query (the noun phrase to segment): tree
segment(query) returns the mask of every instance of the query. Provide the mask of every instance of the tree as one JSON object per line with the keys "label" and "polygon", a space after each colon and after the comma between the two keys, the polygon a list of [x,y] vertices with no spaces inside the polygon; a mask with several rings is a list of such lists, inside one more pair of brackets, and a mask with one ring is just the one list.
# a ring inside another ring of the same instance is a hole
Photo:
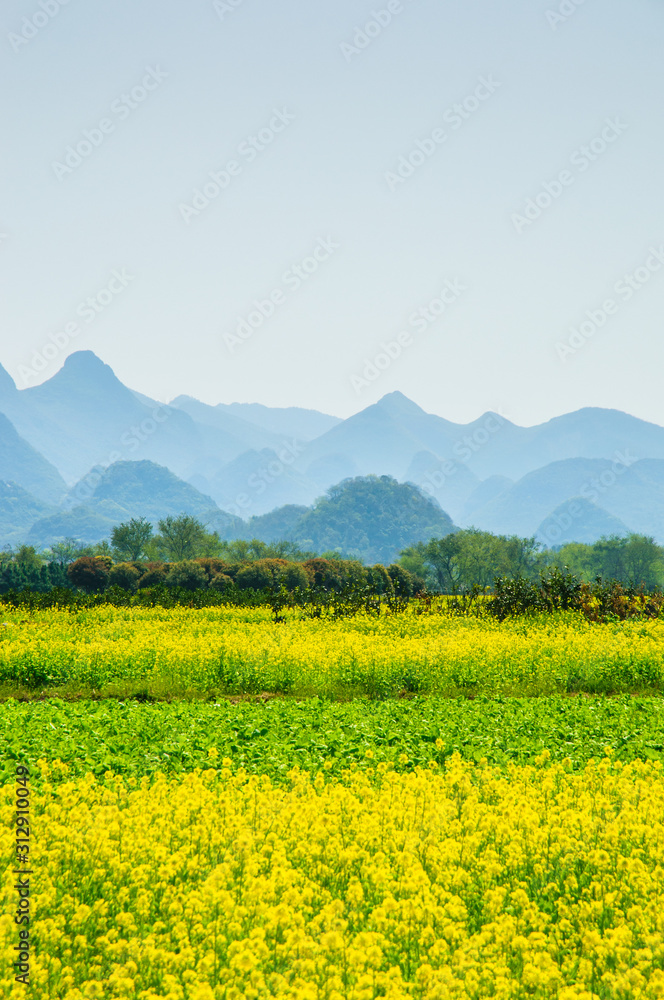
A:
{"label": "tree", "polygon": [[306,590],[309,583],[307,575],[302,566],[297,563],[289,563],[282,571],[279,577],[279,582],[290,592],[297,590]]}
{"label": "tree", "polygon": [[123,562],[112,567],[109,573],[107,582],[109,586],[117,586],[126,591],[132,592],[136,590],[142,573],[128,562]]}
{"label": "tree", "polygon": [[57,563],[64,567],[75,561],[81,554],[81,548],[77,540],[71,537],[66,537],[63,541],[52,545],[50,551],[50,561]]}
{"label": "tree", "polygon": [[642,585],[651,589],[657,586],[661,580],[662,568],[662,550],[656,543],[654,538],[637,534],[631,534],[628,539],[623,553],[626,575],[628,580],[638,586]]}
{"label": "tree", "polygon": [[139,560],[144,556],[146,547],[153,536],[152,526],[146,518],[138,517],[114,527],[111,533],[111,545],[114,558],[121,562],[134,562]]}
{"label": "tree", "polygon": [[253,562],[239,570],[236,576],[236,584],[241,589],[246,589],[261,590],[271,588],[273,584],[273,575],[269,567],[264,564],[263,560]]}
{"label": "tree", "polygon": [[[454,533],[438,539],[432,539],[423,547],[422,554],[424,558],[425,568],[433,571],[434,582],[437,589],[443,593],[456,594],[459,586],[459,557],[461,550],[460,533]],[[413,572],[410,566],[406,564],[406,568]]]}
{"label": "tree", "polygon": [[593,552],[596,558],[597,574],[607,580],[611,579],[625,582],[627,576],[625,560],[625,549],[627,545],[627,538],[613,535],[608,538],[604,537],[593,545]]}
{"label": "tree", "polygon": [[68,568],[67,575],[71,583],[89,593],[99,592],[104,589],[107,583],[109,572],[109,562],[103,557],[84,556],[73,562]]}
{"label": "tree", "polygon": [[42,561],[33,546],[21,545],[13,558],[15,562],[22,570],[28,573],[33,572],[38,572],[42,565]]}
{"label": "tree", "polygon": [[175,587],[190,590],[205,589],[208,585],[208,577],[203,567],[197,562],[193,560],[183,560],[172,565],[166,578],[166,584],[171,587]]}
{"label": "tree", "polygon": [[395,596],[400,598],[409,597],[414,593],[414,582],[412,574],[408,570],[397,564],[391,564],[387,569],[393,585]]}
{"label": "tree", "polygon": [[194,516],[183,513],[178,516],[170,516],[158,522],[159,534],[157,541],[170,562],[180,562],[193,559],[199,554],[206,541],[207,535],[203,524]]}

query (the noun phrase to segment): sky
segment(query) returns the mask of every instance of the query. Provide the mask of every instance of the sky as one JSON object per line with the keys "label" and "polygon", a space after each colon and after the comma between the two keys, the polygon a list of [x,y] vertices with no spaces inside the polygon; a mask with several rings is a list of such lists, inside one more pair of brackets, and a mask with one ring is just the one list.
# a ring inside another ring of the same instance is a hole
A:
{"label": "sky", "polygon": [[22,389],[51,377],[75,350],[92,350],[131,387],[164,402],[184,393],[208,403],[259,402],[272,406],[304,406],[346,418],[397,389],[431,413],[464,423],[491,409],[525,426],[586,406],[613,407],[664,425],[662,314],[664,310],[664,206],[661,167],[664,157],[664,4],[657,0],[201,0],[5,0],[0,15],[0,83],[6,96],[0,119],[3,137],[0,265],[3,278],[0,361]]}

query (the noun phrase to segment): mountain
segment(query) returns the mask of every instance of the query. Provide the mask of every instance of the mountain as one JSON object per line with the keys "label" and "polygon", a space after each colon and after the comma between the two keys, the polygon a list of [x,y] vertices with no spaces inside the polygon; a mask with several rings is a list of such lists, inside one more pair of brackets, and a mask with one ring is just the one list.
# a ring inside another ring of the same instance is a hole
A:
{"label": "mountain", "polygon": [[136,462],[118,462],[105,469],[97,466],[67,494],[63,510],[38,517],[27,536],[28,543],[37,546],[47,546],[71,536],[82,544],[93,544],[109,538],[114,527],[133,518],[146,517],[156,529],[157,521],[170,515],[191,514],[203,522],[209,531],[217,531],[222,539],[244,537],[245,525],[243,521],[219,509],[211,497],[202,494],[188,483],[181,480],[166,468],[145,460]]}
{"label": "mountain", "polygon": [[171,407],[185,413],[198,424],[214,429],[222,435],[225,443],[225,453],[230,459],[245,450],[270,446],[276,447],[282,444],[282,437],[274,431],[261,427],[230,412],[228,407],[222,405],[212,406],[200,402],[188,396],[182,395],[171,402]]}
{"label": "mountain", "polygon": [[51,512],[52,508],[47,505],[14,482],[6,482],[0,479],[0,549],[20,544],[24,542],[33,523]]}
{"label": "mountain", "polygon": [[54,513],[36,520],[26,537],[26,543],[38,549],[48,547],[72,537],[81,545],[92,545],[109,538],[113,528],[124,520],[119,511],[110,512],[102,507],[91,508],[82,504],[70,510]]}
{"label": "mountain", "polygon": [[296,407],[279,408],[266,406],[256,403],[244,403],[220,404],[210,406],[188,396],[180,396],[170,402],[172,407],[182,409],[199,422],[234,431],[239,437],[247,434],[247,424],[262,431],[263,435],[256,435],[250,446],[257,447],[272,443],[278,443],[277,438],[294,438],[302,442],[314,439],[341,422],[340,418],[335,417],[312,410]]}
{"label": "mountain", "polygon": [[482,510],[487,505],[509,491],[514,485],[514,481],[505,476],[493,475],[481,482],[465,501],[461,514],[458,519],[458,523],[464,527],[477,527],[475,519],[477,512]]}
{"label": "mountain", "polygon": [[433,427],[439,423],[447,428],[449,422],[437,417],[431,417],[399,392],[394,392],[337,425],[307,445],[297,463],[297,468],[309,476],[311,467],[335,456],[343,456],[351,475],[383,474],[403,478],[414,455],[423,450],[431,450],[440,455],[440,438],[434,442]]}
{"label": "mountain", "polygon": [[74,506],[83,499],[87,508],[109,514],[112,505],[119,519],[116,523],[132,518],[145,517],[154,525],[161,519],[171,515],[186,513],[199,518],[204,524],[214,520],[215,524],[241,529],[243,522],[218,509],[212,498],[201,493],[190,484],[181,480],[168,469],[150,461],[145,460],[134,462],[129,461],[117,462],[105,469],[93,470],[93,474],[85,477],[68,495],[68,504]]}
{"label": "mountain", "polygon": [[475,526],[494,533],[515,534],[528,537],[536,533],[542,524],[557,508],[572,503],[578,496],[596,505],[634,532],[654,536],[659,544],[664,544],[664,460],[651,459],[631,462],[628,452],[624,452],[621,459],[571,459],[550,463],[543,468],[530,473],[473,511],[472,522]]}
{"label": "mountain", "polygon": [[6,379],[0,380],[0,410],[8,416],[21,436],[57,468],[68,483],[74,482],[98,462],[107,465],[119,460],[146,457],[162,462],[178,473],[186,472],[197,454],[213,446],[187,414],[167,407],[151,408],[140,402],[133,393],[118,380],[110,367],[104,364],[91,351],[80,351],[69,356],[61,370],[43,384],[20,391],[7,385]]}
{"label": "mountain", "polygon": [[458,522],[467,501],[479,486],[481,482],[464,463],[450,459],[443,461],[429,451],[421,451],[414,456],[405,473],[405,480],[416,485],[428,495],[434,497],[443,509],[447,511],[454,520]]}
{"label": "mountain", "polygon": [[250,517],[247,525],[246,536],[250,540],[255,538],[269,544],[280,540],[292,541],[297,527],[303,516],[308,513],[310,507],[290,504],[275,509],[263,515]]}
{"label": "mountain", "polygon": [[285,504],[310,504],[321,491],[315,482],[293,469],[293,464],[300,448],[296,443],[292,443],[276,451],[270,448],[252,449],[243,453],[228,464],[205,470],[207,475],[200,474],[190,477],[190,482],[200,490],[207,490],[221,508],[228,510],[241,517],[263,514]]}
{"label": "mountain", "polygon": [[629,528],[620,520],[584,497],[574,497],[557,507],[540,525],[535,534],[537,539],[548,548],[554,548],[571,542],[575,542],[591,545],[603,537],[619,536],[626,537],[631,533]]}
{"label": "mountain", "polygon": [[586,408],[529,428],[519,427],[497,413],[488,412],[469,424],[457,424],[426,412],[399,392],[391,392],[377,402],[345,420],[306,446],[297,467],[313,478],[311,467],[335,456],[343,459],[353,475],[372,473],[393,475],[401,479],[406,477],[409,465],[418,453],[430,451],[441,463],[451,461],[464,466],[480,481],[498,474],[516,480],[555,461],[579,458],[615,459],[620,453],[629,454],[635,459],[653,458],[664,459],[664,428],[611,409]]}
{"label": "mountain", "polygon": [[435,501],[411,484],[400,484],[393,477],[369,475],[345,481],[330,489],[295,526],[291,537],[304,549],[320,552],[335,550],[343,555],[364,560],[370,563],[390,563],[397,559],[402,549],[435,536],[442,537],[456,530],[450,518]]}
{"label": "mountain", "polygon": [[[0,367],[0,480],[14,483],[44,504],[56,506],[74,482],[61,514],[75,514],[89,534],[120,513],[140,508],[160,515],[166,510],[149,475],[133,484],[107,481],[98,497],[93,497],[106,468],[148,462],[165,468],[205,499],[184,498],[213,519],[221,534],[235,530],[244,538],[247,518],[260,518],[280,508],[309,507],[332,486],[370,475],[389,476],[418,488],[459,524],[502,533],[532,535],[560,507],[580,496],[596,507],[583,510],[589,532],[606,514],[632,529],[664,540],[664,428],[612,409],[584,408],[532,427],[521,427],[492,411],[465,425],[429,413],[399,392],[392,392],[344,420],[314,410],[233,403],[209,406],[187,396],[178,396],[168,407],[126,387],[108,366],[88,350],[70,354],[60,371],[43,384],[19,391],[8,373]],[[102,519],[95,528],[89,520],[93,513]],[[141,502],[127,503],[134,489]],[[278,519],[264,530],[275,532]]]}
{"label": "mountain", "polygon": [[66,493],[66,484],[58,470],[27,442],[20,436],[11,422],[4,414],[0,412],[0,480],[12,481],[46,504],[57,504]]}

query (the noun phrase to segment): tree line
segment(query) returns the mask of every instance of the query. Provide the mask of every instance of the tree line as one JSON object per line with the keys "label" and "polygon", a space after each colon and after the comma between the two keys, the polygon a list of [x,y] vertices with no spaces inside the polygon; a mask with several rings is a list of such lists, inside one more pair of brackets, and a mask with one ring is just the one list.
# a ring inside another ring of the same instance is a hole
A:
{"label": "tree line", "polygon": [[495,535],[472,527],[402,549],[398,560],[386,567],[379,563],[369,568],[357,559],[344,559],[337,550],[320,553],[301,549],[296,543],[287,541],[267,543],[256,539],[225,541],[188,513],[160,519],[156,533],[147,518],[136,518],[114,527],[109,540],[90,547],[80,547],[73,538],[64,540],[41,553],[26,545],[0,553],[0,593],[25,589],[41,591],[68,586],[97,593],[113,585],[130,591],[163,585],[188,590],[204,588],[227,590],[301,589],[313,585],[339,590],[351,583],[369,585],[378,593],[412,594],[422,592],[461,595],[476,592],[494,592],[496,580],[521,579],[534,583],[555,569],[571,573],[581,582],[593,582],[599,578],[654,590],[664,585],[664,550],[650,536],[606,537],[591,545],[572,543],[557,549],[546,549],[534,538]]}
{"label": "tree line", "polygon": [[474,589],[493,590],[496,578],[523,579],[534,583],[552,569],[569,571],[581,582],[591,583],[599,578],[653,590],[664,586],[664,549],[651,537],[635,534],[624,537],[603,538],[593,544],[569,543],[557,549],[547,549],[533,537],[503,536],[472,528],[420,543],[401,552],[399,563],[430,591],[452,595],[467,593]]}

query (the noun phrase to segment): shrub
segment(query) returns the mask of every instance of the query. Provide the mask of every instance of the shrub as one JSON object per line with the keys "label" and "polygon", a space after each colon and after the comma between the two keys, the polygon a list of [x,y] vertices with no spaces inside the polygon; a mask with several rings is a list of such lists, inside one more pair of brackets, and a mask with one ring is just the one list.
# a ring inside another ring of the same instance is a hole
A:
{"label": "shrub", "polygon": [[231,572],[231,566],[221,559],[212,557],[197,557],[194,561],[204,569],[209,583],[211,584],[213,579],[219,574],[229,576]]}
{"label": "shrub", "polygon": [[273,575],[270,568],[264,565],[265,560],[259,560],[243,567],[236,573],[236,584],[241,589],[249,589],[260,590],[272,588],[274,582]]}
{"label": "shrub", "polygon": [[290,593],[296,589],[305,590],[309,584],[309,580],[305,571],[302,566],[296,563],[291,563],[284,568],[279,577],[279,583],[283,585]]}
{"label": "shrub", "polygon": [[414,591],[414,577],[408,570],[396,564],[391,564],[387,571],[393,584],[395,596],[400,598],[411,597]]}
{"label": "shrub", "polygon": [[106,586],[109,574],[109,564],[110,560],[106,557],[97,557],[83,556],[71,563],[67,570],[67,575],[71,583],[89,593],[101,592]]}
{"label": "shrub", "polygon": [[234,586],[234,581],[228,574],[220,572],[214,575],[211,580],[209,586],[214,590],[225,592]]}
{"label": "shrub", "polygon": [[385,567],[381,564],[377,564],[367,570],[367,581],[373,593],[380,595],[392,595],[394,590],[391,578]]}
{"label": "shrub", "polygon": [[159,562],[148,562],[144,567],[144,571],[138,583],[138,588],[141,589],[155,587],[164,584],[168,570],[166,564]]}
{"label": "shrub", "polygon": [[166,577],[166,584],[170,587],[176,587],[191,591],[208,587],[208,577],[203,567],[196,560],[184,560],[172,565]]}
{"label": "shrub", "polygon": [[139,570],[130,563],[120,563],[112,567],[108,575],[108,586],[116,586],[124,590],[133,592],[137,589],[141,574]]}
{"label": "shrub", "polygon": [[330,560],[319,558],[314,558],[303,563],[303,567],[309,579],[310,585],[317,588],[329,589],[337,591],[341,591],[344,585],[342,570],[341,566]]}

